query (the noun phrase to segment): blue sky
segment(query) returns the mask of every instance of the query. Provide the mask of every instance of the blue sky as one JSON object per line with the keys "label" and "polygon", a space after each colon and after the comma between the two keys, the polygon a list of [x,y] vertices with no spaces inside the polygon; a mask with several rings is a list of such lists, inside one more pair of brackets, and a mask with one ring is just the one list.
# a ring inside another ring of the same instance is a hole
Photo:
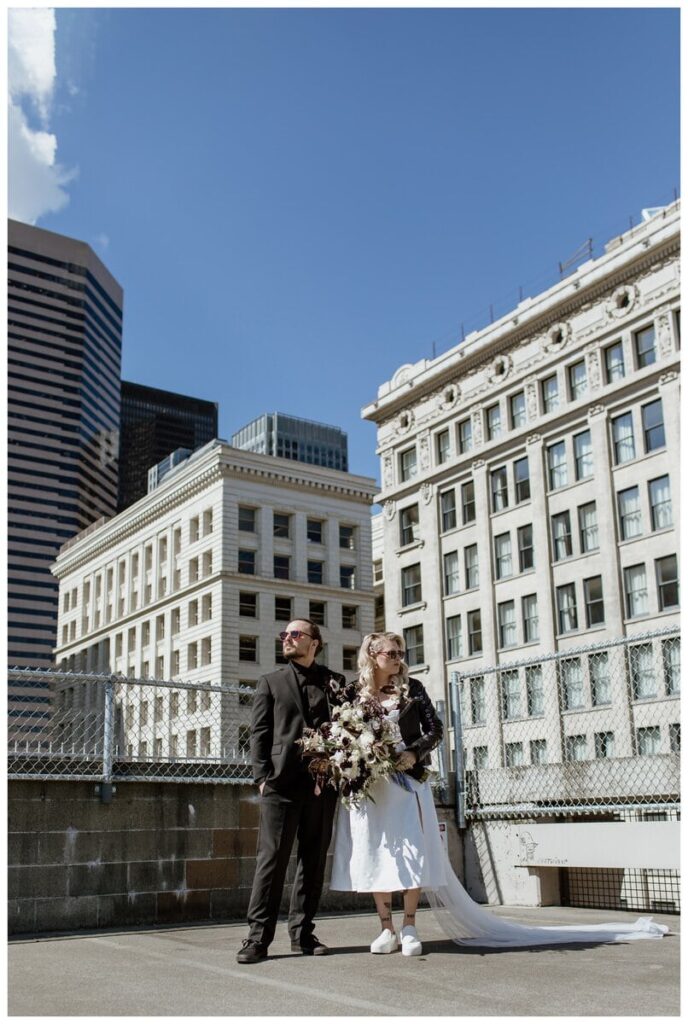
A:
{"label": "blue sky", "polygon": [[55,138],[56,156],[50,171],[63,198],[32,217],[40,226],[89,241],[125,289],[124,378],[219,401],[221,437],[265,410],[278,410],[340,425],[349,433],[351,471],[379,477],[374,425],[360,421],[360,410],[399,366],[456,345],[463,322],[466,332],[487,323],[489,304],[503,314],[517,302],[519,286],[532,295],[554,282],[557,266],[592,235],[596,253],[646,207],[668,203],[679,184],[679,42],[677,9],[366,9],[308,10],[61,9],[56,12],[54,80],[45,87],[42,115],[35,94],[15,92],[26,119]]}

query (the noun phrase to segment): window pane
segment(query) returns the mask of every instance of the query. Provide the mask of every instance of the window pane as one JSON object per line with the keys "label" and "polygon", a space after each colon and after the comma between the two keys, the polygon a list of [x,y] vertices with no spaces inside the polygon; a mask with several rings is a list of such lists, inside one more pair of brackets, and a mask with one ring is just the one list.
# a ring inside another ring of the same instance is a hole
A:
{"label": "window pane", "polygon": [[558,391],[558,383],[556,374],[542,381],[542,392],[544,412],[549,413],[554,411],[559,408]]}
{"label": "window pane", "polygon": [[676,695],[680,693],[680,641],[677,637],[662,641],[662,649],[665,689],[666,695]]}
{"label": "window pane", "polygon": [[519,561],[519,568],[521,572],[534,568],[533,539],[533,529],[531,523],[518,529]]}
{"label": "window pane", "polygon": [[639,644],[628,648],[633,695],[634,699],[645,699],[657,697],[657,680],[653,660],[652,644]]}
{"label": "window pane", "polygon": [[437,462],[441,465],[448,460],[450,453],[450,437],[449,432],[446,428],[438,434],[436,440]]}
{"label": "window pane", "polygon": [[591,683],[593,705],[597,706],[611,703],[611,685],[609,671],[609,658],[607,652],[599,652],[588,657],[588,664]]}
{"label": "window pane", "polygon": [[520,392],[515,395],[511,396],[510,401],[511,423],[513,428],[523,427],[526,422],[526,409],[524,392]]}
{"label": "window pane", "polygon": [[495,404],[486,410],[487,436],[489,440],[497,439],[501,434],[501,416],[499,404]]}
{"label": "window pane", "polygon": [[530,496],[529,463],[527,457],[514,461],[514,478],[516,502],[519,503],[528,500]]}
{"label": "window pane", "polygon": [[504,648],[516,645],[517,641],[516,620],[515,605],[513,601],[498,604],[499,637],[500,647]]}
{"label": "window pane", "polygon": [[400,458],[401,481],[407,481],[415,477],[417,470],[416,449],[413,447],[401,453]]}
{"label": "window pane", "polygon": [[468,612],[467,617],[468,640],[469,646],[469,654],[476,654],[482,652],[482,638],[480,610]]}
{"label": "window pane", "polygon": [[642,407],[642,416],[645,447],[645,451],[649,452],[665,446],[665,433],[664,429],[662,404],[661,400],[657,400]]}
{"label": "window pane", "polygon": [[624,573],[627,613],[629,618],[647,614],[648,610],[648,595],[645,568],[644,564],[625,568]]}
{"label": "window pane", "polygon": [[586,612],[586,623],[588,628],[604,623],[604,608],[602,584],[601,576],[597,576],[584,581],[584,589]]}
{"label": "window pane", "polygon": [[564,512],[557,515],[552,516],[552,531],[554,560],[560,560],[572,556],[572,548],[570,518],[569,512]]}
{"label": "window pane", "polygon": [[421,573],[420,564],[418,563],[402,569],[402,606],[407,606],[421,601]]}
{"label": "window pane", "polygon": [[656,360],[655,337],[654,326],[651,326],[638,332],[635,337],[636,354],[638,369],[653,364]]}
{"label": "window pane", "polygon": [[596,510],[596,503],[592,502],[580,507],[578,511],[579,519],[579,529],[581,545],[581,552],[586,553],[598,549],[599,546]]}
{"label": "window pane", "polygon": [[501,671],[500,678],[502,694],[502,711],[504,719],[510,719],[520,717],[522,713],[521,704],[520,684],[518,671]]}
{"label": "window pane", "polygon": [[585,479],[593,475],[593,462],[591,438],[590,431],[586,431],[574,436],[574,450],[576,466],[576,479],[581,480]]}
{"label": "window pane", "polygon": [[475,499],[474,484],[472,480],[462,485],[462,520],[465,525],[475,520]]}
{"label": "window pane", "polygon": [[447,619],[446,626],[448,659],[451,660],[461,658],[463,654],[462,645],[460,616],[456,615]]}
{"label": "window pane", "polygon": [[612,430],[615,464],[621,464],[635,458],[635,451],[632,418],[631,412],[612,419]]}
{"label": "window pane", "polygon": [[501,467],[491,473],[492,501],[492,507],[494,512],[500,511],[508,507],[508,495],[507,474],[506,467]]}
{"label": "window pane", "polygon": [[567,485],[567,472],[565,442],[562,441],[548,447],[547,452],[548,457],[549,479],[549,485],[552,490]]}
{"label": "window pane", "polygon": [[568,584],[557,588],[557,600],[559,631],[561,634],[576,630],[578,627],[574,584]]}
{"label": "window pane", "polygon": [[642,534],[642,522],[639,492],[638,487],[632,487],[618,493],[617,498],[621,539],[627,540]]}
{"label": "window pane", "polygon": [[649,482],[650,503],[651,507],[652,530],[664,529],[672,526],[673,522],[669,478],[667,475]]}
{"label": "window pane", "polygon": [[464,549],[466,580],[466,589],[470,589],[479,586],[478,561],[478,550],[477,545],[470,545]]}
{"label": "window pane", "polygon": [[625,377],[625,372],[622,343],[619,342],[608,347],[605,351],[605,363],[608,383],[612,383]]}
{"label": "window pane", "polygon": [[565,710],[572,710],[581,708],[585,705],[584,694],[584,683],[582,665],[579,658],[564,659],[560,664],[560,675],[563,706]]}
{"label": "window pane", "polygon": [[462,454],[471,450],[472,446],[472,424],[470,419],[467,419],[458,424],[459,440],[459,449]]}
{"label": "window pane", "polygon": [[510,536],[507,532],[494,538],[495,550],[495,570],[497,579],[503,578],[512,574],[511,542]]}
{"label": "window pane", "polygon": [[658,590],[658,601],[660,611],[679,607],[677,564],[676,556],[671,555],[655,561]]}
{"label": "window pane", "polygon": [[459,560],[458,551],[448,553],[444,557],[444,587],[445,595],[452,595],[460,591],[459,568]]}
{"label": "window pane", "polygon": [[522,598],[524,637],[524,642],[533,642],[539,640],[539,623],[537,601],[536,595],[528,595]]}
{"label": "window pane", "polygon": [[544,714],[544,700],[542,670],[540,665],[526,667],[526,674],[527,703],[529,716],[539,716]]}
{"label": "window pane", "polygon": [[587,392],[587,378],[585,362],[582,360],[569,367],[569,380],[571,399],[575,400],[584,396]]}
{"label": "window pane", "polygon": [[476,677],[470,680],[470,692],[471,704],[470,713],[471,723],[476,725],[485,723],[486,714],[485,691],[485,683],[483,677]]}
{"label": "window pane", "polygon": [[400,529],[401,533],[400,540],[402,546],[412,543],[419,538],[419,518],[418,505],[415,504],[401,510],[400,515]]}

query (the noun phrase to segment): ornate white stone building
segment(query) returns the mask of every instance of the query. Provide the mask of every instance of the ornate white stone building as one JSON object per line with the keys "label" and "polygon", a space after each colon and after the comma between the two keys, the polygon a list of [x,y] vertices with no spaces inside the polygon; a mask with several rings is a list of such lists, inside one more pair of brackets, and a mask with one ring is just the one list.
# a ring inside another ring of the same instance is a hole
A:
{"label": "ornate white stone building", "polygon": [[386,627],[404,633],[412,672],[422,677],[435,700],[445,698],[449,672],[476,668],[678,623],[679,421],[679,203],[658,211],[638,227],[606,244],[604,255],[586,263],[546,292],[521,302],[513,311],[437,358],[401,367],[362,414],[378,426],[384,520],[383,566]]}
{"label": "ornate white stone building", "polygon": [[[118,673],[129,678],[254,685],[261,675],[274,669],[282,651],[277,636],[291,618],[306,617],[319,623],[325,646],[321,659],[333,669],[353,676],[361,637],[373,628],[374,605],[372,571],[370,507],[376,487],[373,479],[236,449],[221,441],[212,441],[167,476],[156,489],[118,515],[85,531],[64,545],[52,569],[61,586],[55,663],[63,669]],[[160,735],[150,733],[145,752],[167,756],[167,714],[160,716]],[[206,754],[218,748],[215,743],[205,743]],[[92,698],[82,693],[77,699],[88,705]]]}

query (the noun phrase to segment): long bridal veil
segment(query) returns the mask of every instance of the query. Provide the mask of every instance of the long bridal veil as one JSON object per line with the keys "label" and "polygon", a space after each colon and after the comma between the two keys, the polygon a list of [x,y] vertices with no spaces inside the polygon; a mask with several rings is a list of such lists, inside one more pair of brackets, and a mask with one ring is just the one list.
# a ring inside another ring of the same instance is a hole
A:
{"label": "long bridal veil", "polygon": [[660,938],[669,931],[667,927],[656,923],[649,917],[640,917],[634,922],[614,922],[606,924],[567,926],[534,926],[518,924],[498,916],[472,900],[452,870],[446,849],[442,843],[445,857],[446,884],[426,891],[426,896],[438,922],[447,936],[458,944],[487,947],[513,947],[581,943],[608,943]]}

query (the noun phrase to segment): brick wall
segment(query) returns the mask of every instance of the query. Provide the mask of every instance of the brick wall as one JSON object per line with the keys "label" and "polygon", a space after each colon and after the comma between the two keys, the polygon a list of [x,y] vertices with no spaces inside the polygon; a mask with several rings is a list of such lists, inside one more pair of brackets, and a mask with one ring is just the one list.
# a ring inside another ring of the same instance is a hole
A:
{"label": "brick wall", "polygon": [[[199,921],[241,920],[245,916],[254,869],[259,807],[254,786],[139,782],[118,783],[110,804],[101,802],[96,782],[10,780],[8,786],[9,829],[8,842],[8,917],[10,934]],[[330,893],[325,888],[321,911],[372,909],[372,897],[365,895]],[[283,909],[289,904],[287,886]],[[287,881],[294,876],[291,863]]]}

